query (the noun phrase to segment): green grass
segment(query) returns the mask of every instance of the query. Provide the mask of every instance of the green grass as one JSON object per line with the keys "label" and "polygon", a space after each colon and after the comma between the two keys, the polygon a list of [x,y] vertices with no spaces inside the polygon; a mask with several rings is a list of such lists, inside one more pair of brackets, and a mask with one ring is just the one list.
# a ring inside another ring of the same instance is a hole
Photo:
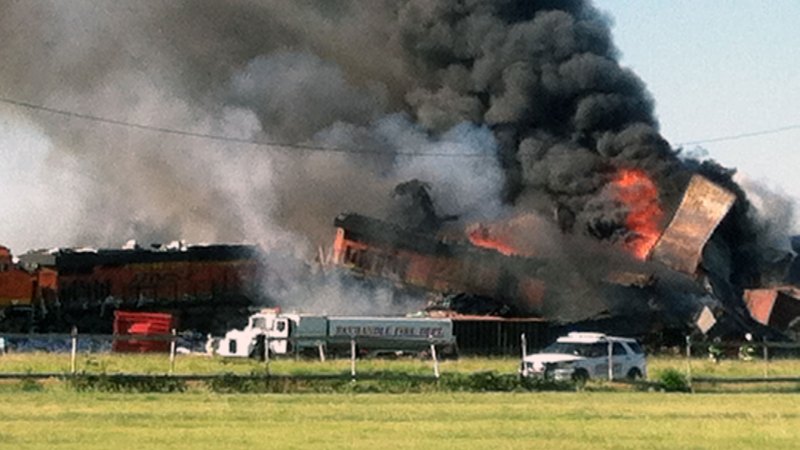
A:
{"label": "green grass", "polygon": [[[800,394],[739,392],[681,394],[653,392],[634,392],[596,383],[583,392],[516,393],[457,393],[429,392],[418,394],[215,394],[200,382],[184,393],[164,394],[77,392],[58,381],[32,382],[7,381],[0,383],[0,449],[96,449],[141,447],[162,449],[292,448],[582,448],[795,448],[800,436]],[[165,373],[170,365],[166,355],[119,355],[97,354],[78,357],[78,370],[95,373],[109,372]],[[179,373],[246,373],[264,368],[262,362],[179,355],[175,371]],[[42,354],[0,355],[0,372],[65,372],[70,368],[68,355]],[[699,359],[691,361],[694,376],[763,376],[763,361],[723,361],[718,364]],[[514,373],[518,361],[514,358],[466,358],[441,363],[442,373],[486,371]],[[318,361],[273,360],[273,373],[298,373],[349,372],[349,360]],[[358,372],[387,371],[432,374],[430,360],[358,360]],[[685,359],[653,356],[649,361],[651,379],[670,368],[685,371]],[[800,360],[773,360],[768,366],[770,376],[800,375]]]}
{"label": "green grass", "polygon": [[[762,377],[765,372],[771,377],[787,377],[800,376],[800,359],[773,359],[766,366],[762,360],[743,361],[737,360],[724,360],[717,364],[701,357],[691,360],[691,370],[693,377]],[[166,354],[99,354],[78,354],[76,368],[79,373],[98,374],[132,373],[137,374],[166,374],[169,370],[169,360]],[[261,373],[265,371],[265,363],[247,359],[229,359],[196,355],[178,355],[175,366],[175,374],[218,374],[229,373],[240,374]],[[0,372],[37,373],[46,372],[69,373],[69,355],[41,353],[17,354],[0,355]],[[325,362],[280,358],[270,362],[270,373],[283,375],[338,374],[349,376],[351,362],[347,359],[329,360]],[[518,362],[517,358],[485,358],[465,357],[457,360],[449,360],[440,362],[440,372],[444,374],[485,372],[490,371],[500,374],[516,374]],[[398,374],[433,375],[432,361],[410,358],[401,358],[396,360],[378,359],[357,360],[357,375],[364,376],[380,372]],[[800,392],[800,383],[792,382],[745,384],[696,382],[691,385],[696,392]],[[673,369],[683,374],[687,374],[687,362],[683,357],[657,356],[648,359],[649,379],[658,381],[666,370]],[[595,391],[632,390],[628,387],[600,382],[590,382],[586,389]],[[307,386],[302,389],[289,389],[289,391],[309,391],[329,392],[327,388]],[[388,392],[402,391],[408,383],[395,382]],[[373,389],[363,382],[358,388]],[[0,381],[0,386],[15,383]],[[384,393],[388,388],[373,388]],[[44,384],[48,386],[57,382],[53,380]]]}
{"label": "green grass", "polygon": [[[168,372],[170,366],[168,356],[160,354],[80,354],[76,359],[76,370],[80,372],[93,373],[117,373],[122,372],[155,374]],[[264,370],[265,363],[247,359],[212,357],[201,355],[178,355],[175,364],[175,373],[247,373]],[[66,354],[30,353],[0,356],[0,372],[70,372],[70,356]],[[273,373],[292,374],[350,372],[350,359],[328,360],[324,362],[313,360],[296,360],[292,358],[283,358],[270,361],[270,369]],[[519,361],[511,358],[463,358],[456,360],[440,361],[441,372],[469,372],[493,370],[500,372],[516,372]],[[411,358],[393,359],[369,359],[357,360],[357,372],[368,372],[392,370],[416,374],[433,374],[433,361]]]}
{"label": "green grass", "polygon": [[[743,361],[737,360],[723,360],[717,364],[701,357],[691,360],[692,376],[735,377],[761,377],[765,372],[770,376],[800,376],[800,359],[773,359],[766,366],[762,360]],[[154,374],[168,373],[170,367],[168,356],[164,354],[79,354],[76,360],[76,368],[79,372],[94,373],[116,373],[120,372]],[[178,355],[175,364],[175,373],[247,373],[264,370],[264,363],[247,359],[229,359],[199,355]],[[19,354],[0,355],[0,372],[68,372],[70,368],[70,358],[68,354],[33,353]],[[313,360],[300,360],[282,358],[271,361],[270,370],[274,373],[286,374],[335,373],[350,372],[350,361],[346,359],[329,360],[325,362]],[[520,361],[516,358],[486,358],[464,357],[457,360],[440,361],[441,373],[457,372],[495,371],[501,373],[515,373]],[[425,375],[434,373],[432,361],[410,358],[401,358],[396,360],[378,359],[357,360],[357,372],[394,371]],[[687,365],[685,358],[657,356],[648,358],[649,376],[654,378],[670,367],[686,373]]]}
{"label": "green grass", "polygon": [[257,448],[461,448],[557,448],[562,449],[607,448],[771,448],[795,448],[800,437],[799,395],[616,393],[461,394],[349,395],[219,395],[197,391],[180,394],[91,394],[52,389],[42,392],[0,391],[0,449],[95,449],[120,448],[196,449]]}

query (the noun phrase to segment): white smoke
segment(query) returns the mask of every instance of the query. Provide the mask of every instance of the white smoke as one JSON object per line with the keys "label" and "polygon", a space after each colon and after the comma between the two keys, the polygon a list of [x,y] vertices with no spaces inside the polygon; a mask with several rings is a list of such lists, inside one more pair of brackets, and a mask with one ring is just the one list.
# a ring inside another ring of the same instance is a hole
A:
{"label": "white smoke", "polygon": [[25,250],[56,243],[65,236],[75,233],[88,180],[80,175],[80,165],[74,156],[52,152],[52,144],[41,129],[11,109],[0,108],[0,158],[4,162],[0,167],[0,210],[4,211],[0,217],[0,245],[8,246],[16,253],[21,253]]}
{"label": "white smoke", "polygon": [[762,247],[784,250],[790,250],[790,237],[797,226],[795,211],[795,201],[777,186],[770,186],[768,182],[756,180],[737,173],[735,179],[745,192],[752,206],[751,214],[754,223],[758,230],[758,240]]}

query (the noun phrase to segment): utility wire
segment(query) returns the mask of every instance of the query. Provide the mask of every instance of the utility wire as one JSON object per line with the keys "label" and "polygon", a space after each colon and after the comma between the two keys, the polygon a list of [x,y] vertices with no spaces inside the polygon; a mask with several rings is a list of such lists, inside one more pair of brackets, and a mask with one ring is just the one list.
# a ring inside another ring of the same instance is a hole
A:
{"label": "utility wire", "polygon": [[678,143],[677,146],[687,146],[729,141],[765,135],[775,134],[791,130],[800,129],[800,124],[795,124],[782,127],[764,130],[748,132],[739,134],[719,137]]}
{"label": "utility wire", "polygon": [[75,112],[7,98],[0,97],[0,103],[3,103],[32,110],[89,121],[153,132],[189,137],[211,140],[269,147],[294,149],[305,151],[357,154],[391,155],[402,156],[439,157],[460,157],[491,158],[495,155],[484,153],[455,153],[433,152],[392,152],[366,148],[346,148],[271,141],[263,141],[252,139],[238,138],[230,136],[193,132],[124,121]]}
{"label": "utility wire", "polygon": [[[264,141],[221,135],[194,132],[123,121],[85,114],[7,98],[0,97],[0,103],[3,103],[32,110],[68,117],[140,130],[218,141],[278,148],[285,148],[306,151],[339,153],[435,157],[464,157],[489,158],[495,156],[485,153],[454,153],[432,152],[391,152],[365,148],[346,148],[271,141]],[[800,124],[795,124],[782,127],[698,140],[682,142],[674,145],[678,147],[730,141],[766,135],[775,134],[800,128]]]}

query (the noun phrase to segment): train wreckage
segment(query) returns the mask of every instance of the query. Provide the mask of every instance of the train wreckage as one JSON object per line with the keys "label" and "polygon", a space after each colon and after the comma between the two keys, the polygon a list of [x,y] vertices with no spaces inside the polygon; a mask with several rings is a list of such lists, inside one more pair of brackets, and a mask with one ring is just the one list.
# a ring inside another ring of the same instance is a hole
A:
{"label": "train wreckage", "polygon": [[704,252],[716,229],[737,200],[735,194],[699,175],[693,175],[667,227],[651,239],[646,252],[637,247],[630,258],[623,257],[591,241],[556,233],[549,234],[562,251],[570,254],[571,258],[552,257],[552,253],[513,247],[511,238],[493,233],[523,233],[530,230],[519,218],[497,226],[474,226],[467,242],[445,236],[436,236],[357,214],[343,214],[335,219],[336,235],[333,253],[334,262],[363,276],[382,278],[404,288],[412,287],[440,294],[444,304],[434,305],[431,314],[495,314],[510,317],[535,316],[571,329],[589,329],[634,335],[699,332],[741,337],[746,332],[775,335],[760,324],[770,324],[758,315],[755,322],[745,307],[739,287],[731,284],[728,273],[704,259]]}
{"label": "train wreckage", "polygon": [[[334,220],[336,233],[330,258],[317,261],[332,272],[393,285],[397,291],[411,291],[432,300],[424,314],[435,317],[452,317],[495,333],[497,342],[512,340],[511,333],[530,328],[541,335],[543,323],[569,330],[599,330],[627,335],[672,337],[697,332],[736,337],[746,332],[774,336],[797,325],[800,314],[798,289],[786,283],[776,286],[738,286],[731,283],[727,267],[715,264],[714,232],[737,201],[733,193],[702,176],[693,175],[667,226],[655,232],[645,230],[621,246],[610,246],[591,239],[560,232],[550,221],[527,216],[496,224],[474,225],[465,231],[408,227],[357,214],[342,214]],[[78,324],[85,330],[108,331],[114,310],[160,311],[175,314],[182,328],[208,332],[225,330],[248,317],[248,307],[269,305],[269,287],[263,283],[265,268],[262,251],[256,246],[177,246],[112,250],[62,250],[29,252],[15,261],[6,247],[0,251],[0,308],[4,308],[3,330],[25,329],[18,324],[41,315],[37,330],[57,330]],[[530,248],[513,241],[513,236],[531,232],[534,227],[540,242]]]}

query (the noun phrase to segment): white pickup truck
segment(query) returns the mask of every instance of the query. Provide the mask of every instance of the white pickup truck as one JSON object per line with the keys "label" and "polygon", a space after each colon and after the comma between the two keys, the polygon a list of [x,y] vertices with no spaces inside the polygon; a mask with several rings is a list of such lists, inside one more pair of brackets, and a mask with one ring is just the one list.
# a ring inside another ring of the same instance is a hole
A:
{"label": "white pickup truck", "polygon": [[571,380],[581,383],[589,379],[636,379],[646,377],[647,371],[645,354],[637,341],[631,338],[610,336],[600,333],[574,332],[560,338],[555,342],[538,353],[525,356],[521,363],[520,374],[525,377],[539,377],[563,381]]}
{"label": "white pickup truck", "polygon": [[215,344],[217,354],[222,356],[241,357],[259,356],[259,345],[268,345],[270,353],[276,355],[315,352],[319,351],[345,353],[350,351],[351,340],[355,340],[360,354],[374,354],[394,352],[420,353],[429,350],[432,343],[445,355],[449,352],[455,352],[455,340],[451,319],[392,317],[360,317],[322,316],[299,314],[282,314],[272,310],[265,310],[250,316],[246,327],[241,330],[231,330]]}

